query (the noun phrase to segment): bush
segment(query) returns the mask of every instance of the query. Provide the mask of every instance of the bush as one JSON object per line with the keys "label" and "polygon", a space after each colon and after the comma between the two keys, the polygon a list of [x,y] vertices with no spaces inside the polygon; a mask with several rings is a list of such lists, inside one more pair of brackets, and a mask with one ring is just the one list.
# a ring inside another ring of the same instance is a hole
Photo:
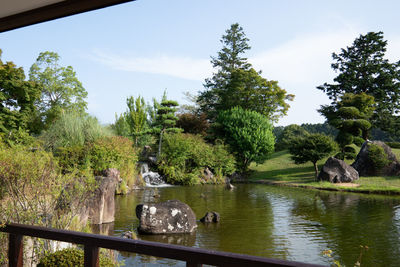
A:
{"label": "bush", "polygon": [[392,148],[399,149],[400,149],[400,142],[385,142],[386,144]]}
{"label": "bush", "polygon": [[223,144],[212,145],[208,144],[199,136],[195,135],[177,133],[179,134],[165,134],[163,144],[162,154],[159,163],[158,168],[166,177],[168,182],[174,184],[181,184],[188,185],[200,183],[200,178],[205,168],[209,168],[216,175],[217,179],[212,182],[216,182],[224,176],[232,174],[235,170],[235,161],[233,156],[229,154],[226,148]]}
{"label": "bush", "polygon": [[40,138],[43,140],[46,149],[54,151],[61,147],[82,146],[87,143],[92,142],[101,137],[110,136],[110,132],[100,125],[96,118],[90,116],[71,112],[73,113],[63,113],[59,119],[54,123],[50,127],[47,131],[42,134]]}
{"label": "bush", "polygon": [[[50,267],[57,266],[61,267],[80,266],[84,267],[84,251],[80,249],[74,248],[68,248],[62,250],[51,253],[42,258],[37,266],[40,267]],[[111,267],[115,266],[112,260],[102,253],[100,253],[99,258],[99,265],[102,267]]]}
{"label": "bush", "polygon": [[[137,152],[134,150],[133,143],[129,138],[118,136],[113,137],[107,137],[99,138],[95,141],[87,144],[84,146],[73,146],[64,148],[60,148],[56,151],[60,164],[64,173],[73,172],[77,170],[81,175],[85,176],[89,172],[95,175],[100,175],[103,170],[110,168],[115,168],[119,170],[121,177],[124,181],[124,186],[130,187],[135,183],[136,171],[136,164],[138,160]],[[124,193],[125,189],[121,188]]]}
{"label": "bush", "polygon": [[262,163],[265,161],[274,150],[275,138],[272,132],[272,125],[268,119],[268,118],[261,114],[250,110],[245,110],[239,107],[236,107],[229,110],[223,111],[217,116],[217,121],[223,140],[229,145],[232,152],[234,153],[238,167],[242,172],[246,171],[251,162]]}
{"label": "bush", "polygon": [[374,169],[378,172],[384,167],[390,163],[390,160],[388,159],[388,155],[387,155],[382,147],[378,145],[374,144],[368,144],[368,158],[370,161]]}
{"label": "bush", "polygon": [[[72,175],[63,175],[61,174],[56,160],[51,153],[39,150],[33,152],[19,147],[0,149],[0,183],[2,188],[0,198],[0,222],[12,222],[33,225],[38,225],[62,229],[69,228],[73,222],[72,218],[77,214],[81,206],[90,195],[90,191],[94,189],[93,184],[85,183],[77,183]],[[62,191],[68,186],[71,188],[70,194],[64,194],[66,201],[73,199],[78,203],[75,209],[69,209],[64,212],[56,212],[57,204]],[[34,260],[43,252],[48,241],[33,239],[33,243],[34,251],[32,256]],[[0,235],[0,261],[6,250],[6,242]]]}

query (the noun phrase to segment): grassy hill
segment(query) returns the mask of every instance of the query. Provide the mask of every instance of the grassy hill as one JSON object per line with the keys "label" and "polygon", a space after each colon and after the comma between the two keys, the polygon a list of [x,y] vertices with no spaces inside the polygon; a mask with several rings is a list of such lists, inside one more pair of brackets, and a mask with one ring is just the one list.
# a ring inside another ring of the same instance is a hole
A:
{"label": "grassy hill", "polygon": [[[290,159],[290,155],[288,151],[280,151],[273,154],[270,159],[259,165],[252,164],[250,168],[252,172],[249,178],[251,182],[267,183],[292,186],[330,190],[349,191],[368,193],[393,194],[400,194],[400,176],[392,177],[383,176],[375,177],[362,177],[352,184],[342,185],[332,184],[328,182],[316,182],[315,180],[313,167],[311,163],[297,165]],[[400,149],[393,149],[392,151],[396,154],[397,158],[400,159]],[[319,170],[322,167],[326,160],[326,159],[319,161]],[[352,161],[348,161],[349,165]]]}

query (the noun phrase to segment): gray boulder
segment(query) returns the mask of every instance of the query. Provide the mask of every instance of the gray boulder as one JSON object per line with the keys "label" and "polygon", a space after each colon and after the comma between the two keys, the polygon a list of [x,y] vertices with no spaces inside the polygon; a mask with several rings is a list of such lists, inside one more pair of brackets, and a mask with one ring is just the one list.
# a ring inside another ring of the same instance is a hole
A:
{"label": "gray boulder", "polygon": [[138,229],[139,233],[152,234],[187,233],[192,233],[197,227],[195,214],[188,205],[177,200],[167,200],[169,201],[153,204],[141,204],[136,207],[136,215],[139,220],[139,225]]}
{"label": "gray boulder", "polygon": [[[381,141],[367,141],[363,143],[363,144],[358,155],[357,156],[355,161],[352,165],[359,173],[360,176],[374,176],[378,175],[389,176],[395,176],[400,175],[400,164],[397,160],[395,154],[392,152],[390,147]],[[368,144],[373,144],[381,146],[384,150],[387,155],[390,162],[387,166],[380,170],[376,170],[373,166],[369,159],[368,154],[369,153],[368,148]]]}
{"label": "gray boulder", "polygon": [[322,169],[318,176],[318,180],[323,181],[328,181],[332,183],[348,183],[353,181],[359,179],[359,175],[356,169],[349,165],[343,161],[332,157],[330,157],[326,162],[322,168]]}
{"label": "gray boulder", "polygon": [[207,212],[204,217],[199,220],[204,223],[209,223],[213,222],[216,223],[220,221],[220,217],[219,213],[215,212]]}
{"label": "gray boulder", "polygon": [[87,202],[88,217],[92,224],[98,224],[109,223],[114,221],[115,208],[115,194],[116,188],[118,184],[121,180],[119,171],[116,169],[108,169],[102,172],[102,176],[96,176],[95,178],[98,184],[98,186],[93,195]]}

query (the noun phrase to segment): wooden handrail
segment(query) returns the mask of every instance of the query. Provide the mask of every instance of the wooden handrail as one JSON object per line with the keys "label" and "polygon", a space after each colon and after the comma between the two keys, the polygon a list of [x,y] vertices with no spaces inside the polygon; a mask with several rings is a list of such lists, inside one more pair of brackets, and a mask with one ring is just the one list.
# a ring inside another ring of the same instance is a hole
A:
{"label": "wooden handrail", "polygon": [[4,225],[6,227],[0,227],[0,231],[9,233],[9,267],[22,266],[22,236],[29,236],[72,243],[84,245],[85,261],[85,266],[98,266],[99,262],[98,257],[99,248],[104,248],[121,251],[150,255],[158,257],[174,259],[186,262],[186,266],[202,266],[202,264],[207,264],[217,266],[260,266],[283,267],[293,266],[294,267],[303,267],[307,266],[314,267],[320,267],[323,265],[310,264],[298,262],[267,258],[240,254],[207,250],[203,249],[139,240],[135,240],[73,231],[12,223]]}

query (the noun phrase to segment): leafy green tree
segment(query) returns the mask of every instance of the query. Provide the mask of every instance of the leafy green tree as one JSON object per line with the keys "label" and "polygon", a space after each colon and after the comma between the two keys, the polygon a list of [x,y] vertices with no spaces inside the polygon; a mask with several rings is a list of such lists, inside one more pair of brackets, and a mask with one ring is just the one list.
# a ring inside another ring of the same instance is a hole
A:
{"label": "leafy green tree", "polygon": [[291,125],[286,126],[280,134],[276,136],[276,139],[275,150],[278,151],[284,150],[289,148],[291,143],[294,139],[301,138],[306,136],[309,134],[305,129],[300,126],[295,124],[291,124]]}
{"label": "leafy green tree", "polygon": [[221,134],[226,143],[230,145],[231,152],[234,152],[238,166],[241,171],[246,171],[251,162],[263,163],[273,151],[275,139],[272,130],[272,126],[269,120],[264,116],[254,111],[245,110],[240,107],[236,107],[229,110],[220,112],[217,121],[220,127]]}
{"label": "leafy green tree", "polygon": [[370,119],[373,115],[375,101],[373,97],[364,93],[357,94],[345,93],[338,102],[332,105],[323,105],[319,111],[323,115],[325,116],[329,124],[333,126],[339,130],[336,140],[340,144],[341,152],[335,156],[341,159],[347,158],[352,160],[355,156],[355,150],[348,146],[353,143],[360,145],[368,138],[368,134],[371,127]]}
{"label": "leafy green tree", "polygon": [[66,111],[75,111],[79,113],[84,112],[87,106],[85,99],[87,97],[87,93],[76,76],[76,74],[71,66],[63,67],[59,65],[60,56],[56,53],[47,51],[39,54],[39,55],[35,63],[31,66],[29,76],[31,81],[33,81],[40,85],[42,90],[41,97],[37,104],[40,111],[40,116],[44,123],[44,127],[46,128],[60,116],[63,110]]}
{"label": "leafy green tree", "polygon": [[329,156],[332,153],[337,149],[337,145],[332,138],[322,134],[311,134],[307,136],[293,140],[289,149],[291,156],[292,160],[297,164],[302,164],[310,161],[313,163],[316,179],[318,176],[318,169],[317,162],[325,157]]}
{"label": "leafy green tree", "polygon": [[214,121],[220,111],[228,110],[236,106],[255,111],[264,115],[270,120],[275,121],[280,117],[286,114],[289,107],[286,101],[291,101],[295,97],[278,86],[278,82],[274,81],[269,81],[261,76],[261,72],[254,70],[242,54],[249,50],[248,40],[242,28],[236,23],[231,26],[222,37],[221,41],[223,48],[218,53],[217,57],[212,57],[211,62],[216,71],[211,78],[205,80],[205,91],[201,92],[197,100],[200,107],[201,111],[205,112],[210,120]]}
{"label": "leafy green tree", "polygon": [[341,50],[339,54],[333,53],[332,57],[334,61],[331,66],[334,71],[340,73],[334,79],[335,83],[331,84],[326,83],[316,88],[325,92],[334,103],[346,93],[351,93],[356,94],[365,93],[374,97],[376,104],[376,108],[372,120],[375,127],[396,132],[397,130],[396,124],[399,124],[398,117],[394,116],[400,112],[400,61],[393,63],[384,58],[386,50],[387,41],[383,40],[383,32],[370,32],[357,38],[351,46]]}
{"label": "leafy green tree", "polygon": [[0,132],[4,134],[7,137],[18,131],[35,131],[34,122],[32,114],[34,114],[36,110],[34,103],[40,96],[40,91],[35,83],[25,80],[25,74],[22,68],[18,68],[13,62],[1,62],[1,56],[2,52],[0,49]]}
{"label": "leafy green tree", "polygon": [[144,98],[139,96],[136,100],[132,96],[127,99],[127,103],[128,109],[126,113],[126,120],[129,126],[131,136],[132,136],[136,146],[138,145],[138,139],[141,135],[145,134],[148,130],[147,117],[147,107],[145,103]]}
{"label": "leafy green tree", "polygon": [[161,154],[161,150],[163,134],[167,132],[170,133],[177,133],[182,131],[182,129],[175,127],[176,123],[178,119],[175,114],[179,105],[178,102],[172,100],[168,100],[165,91],[161,102],[157,108],[157,113],[156,118],[154,124],[154,132],[159,135],[158,158]]}
{"label": "leafy green tree", "polygon": [[115,120],[114,124],[111,125],[111,127],[115,134],[119,136],[128,137],[130,136],[130,129],[129,125],[127,121],[126,115],[127,114],[123,113],[119,115],[115,114]]}

